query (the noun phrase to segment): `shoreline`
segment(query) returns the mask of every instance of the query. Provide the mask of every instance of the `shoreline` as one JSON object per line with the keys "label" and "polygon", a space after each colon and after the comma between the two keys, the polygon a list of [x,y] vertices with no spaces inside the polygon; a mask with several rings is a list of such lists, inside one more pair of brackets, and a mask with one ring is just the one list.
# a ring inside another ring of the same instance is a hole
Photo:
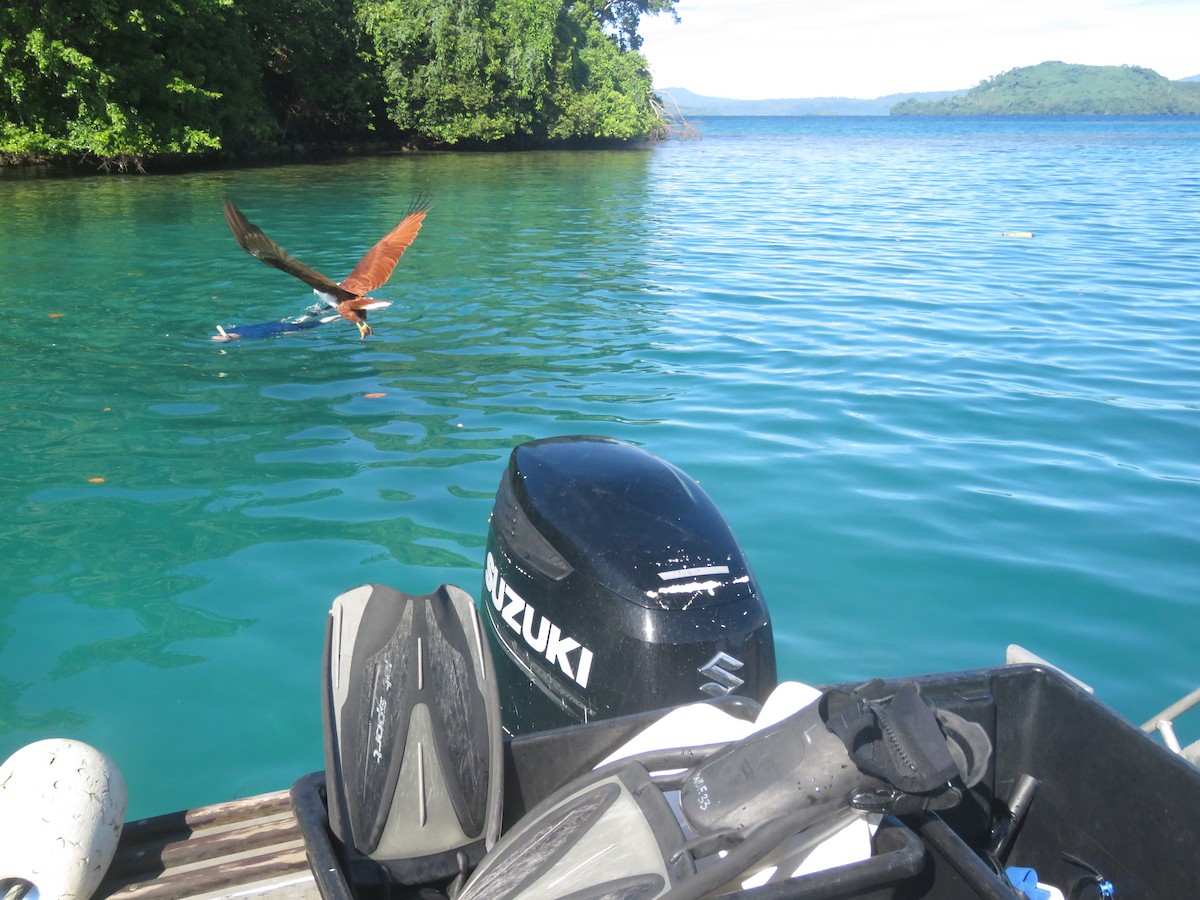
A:
{"label": "shoreline", "polygon": [[0,178],[60,178],[112,175],[167,175],[206,171],[331,161],[370,156],[405,155],[440,152],[481,153],[503,153],[542,150],[578,151],[623,149],[636,150],[661,142],[668,137],[646,136],[638,139],[574,138],[553,140],[517,137],[493,141],[470,140],[447,144],[412,135],[392,140],[287,145],[276,148],[245,151],[221,150],[193,154],[173,153],[101,158],[86,154],[46,155],[24,154],[0,154]]}

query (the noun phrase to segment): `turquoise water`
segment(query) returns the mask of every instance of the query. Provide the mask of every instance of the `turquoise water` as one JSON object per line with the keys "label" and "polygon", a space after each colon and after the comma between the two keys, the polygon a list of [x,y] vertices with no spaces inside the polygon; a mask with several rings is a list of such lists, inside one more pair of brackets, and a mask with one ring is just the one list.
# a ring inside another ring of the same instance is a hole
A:
{"label": "turquoise water", "polygon": [[[1139,722],[1200,682],[1200,281],[1200,121],[1180,120],[738,119],[701,121],[703,139],[626,152],[422,155],[148,178],[0,178],[0,398],[5,434],[0,463],[0,757],[39,737],[70,735],[104,748],[127,773],[134,816],[277,789],[321,765],[319,678],[324,615],[337,592],[371,580],[422,593],[447,580],[478,594],[490,501],[512,446],[531,437],[596,432],[635,441],[699,478],[739,535],[773,611],[782,675],[817,682],[991,665],[1016,641],[1070,669],[1117,709]],[[380,296],[395,301],[365,343],[348,323],[269,341],[220,346],[207,340],[214,327],[296,314],[311,301],[305,287],[239,251],[220,216],[226,195],[294,254],[339,279],[422,189],[436,196],[425,228]]]}

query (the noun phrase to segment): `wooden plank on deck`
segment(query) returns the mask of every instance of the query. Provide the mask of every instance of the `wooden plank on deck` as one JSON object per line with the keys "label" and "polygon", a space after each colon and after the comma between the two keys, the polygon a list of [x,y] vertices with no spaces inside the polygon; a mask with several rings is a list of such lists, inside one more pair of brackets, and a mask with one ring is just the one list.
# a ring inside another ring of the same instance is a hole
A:
{"label": "wooden plank on deck", "polygon": [[186,898],[260,897],[275,900],[314,900],[320,896],[308,864],[302,835],[286,791],[282,791],[127,823],[110,870],[95,897],[119,900],[182,900]]}

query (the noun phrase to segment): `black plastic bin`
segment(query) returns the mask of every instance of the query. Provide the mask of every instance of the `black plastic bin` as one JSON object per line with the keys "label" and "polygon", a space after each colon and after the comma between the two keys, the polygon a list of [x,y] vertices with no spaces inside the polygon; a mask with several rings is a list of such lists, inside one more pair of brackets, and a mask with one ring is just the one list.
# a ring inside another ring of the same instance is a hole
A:
{"label": "black plastic bin", "polygon": [[[1004,804],[1021,775],[1032,775],[1040,784],[1005,862],[1036,869],[1042,881],[1058,886],[1066,896],[1079,882],[1103,878],[1114,885],[1118,899],[1200,897],[1200,861],[1195,851],[1200,842],[1200,770],[1164,748],[1059,673],[1038,666],[1014,666],[917,677],[923,693],[934,702],[984,726],[996,750],[988,774],[957,808],[940,815],[926,814],[901,820],[887,819],[876,835],[875,855],[871,859],[727,897],[859,900],[1013,900],[1016,895],[979,854],[1005,810]],[[650,712],[516,737],[505,745],[505,828],[558,787],[597,762],[662,713]],[[391,884],[349,889],[346,871],[357,863],[340,855],[328,831],[323,798],[323,772],[301,778],[292,789],[293,802],[322,896],[328,900],[421,897],[420,886]]]}
{"label": "black plastic bin", "polygon": [[[874,854],[870,859],[754,889],[720,895],[728,900],[781,900],[787,898],[810,900],[835,900],[839,898],[892,897],[895,884],[920,874],[925,864],[925,848],[920,838],[898,820],[887,817],[875,834]],[[345,873],[346,861],[341,857],[328,830],[324,799],[324,773],[316,772],[297,781],[292,789],[293,806],[304,835],[310,863],[322,897],[326,900],[351,900],[357,898],[431,899],[440,896],[445,882],[411,884],[377,881],[352,891]]]}
{"label": "black plastic bin", "polygon": [[[506,830],[542,799],[588,769],[663,714],[660,710],[513,737],[505,745],[504,826]],[[311,865],[323,900],[407,900],[411,898],[436,898],[445,882],[420,883],[417,878],[386,882],[384,872],[337,843],[329,831],[324,791],[325,773],[315,772],[298,780],[291,789],[293,807],[304,837]],[[894,884],[917,875],[924,867],[925,848],[920,839],[900,821],[888,817],[877,831],[871,859],[755,889],[723,895],[728,898],[831,900],[835,898],[889,898]],[[759,712],[757,702],[731,695],[711,702],[731,714],[751,719]]]}

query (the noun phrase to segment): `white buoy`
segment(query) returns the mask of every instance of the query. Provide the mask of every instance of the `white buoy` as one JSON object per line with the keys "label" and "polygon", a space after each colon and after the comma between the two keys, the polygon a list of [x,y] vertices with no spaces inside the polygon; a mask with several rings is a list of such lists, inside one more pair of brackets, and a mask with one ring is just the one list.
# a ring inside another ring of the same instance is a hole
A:
{"label": "white buoy", "polygon": [[0,883],[13,878],[29,882],[40,900],[87,900],[99,886],[114,855],[124,822],[127,800],[126,784],[120,771],[108,757],[86,743],[65,739],[48,739],[25,746],[0,765]]}

